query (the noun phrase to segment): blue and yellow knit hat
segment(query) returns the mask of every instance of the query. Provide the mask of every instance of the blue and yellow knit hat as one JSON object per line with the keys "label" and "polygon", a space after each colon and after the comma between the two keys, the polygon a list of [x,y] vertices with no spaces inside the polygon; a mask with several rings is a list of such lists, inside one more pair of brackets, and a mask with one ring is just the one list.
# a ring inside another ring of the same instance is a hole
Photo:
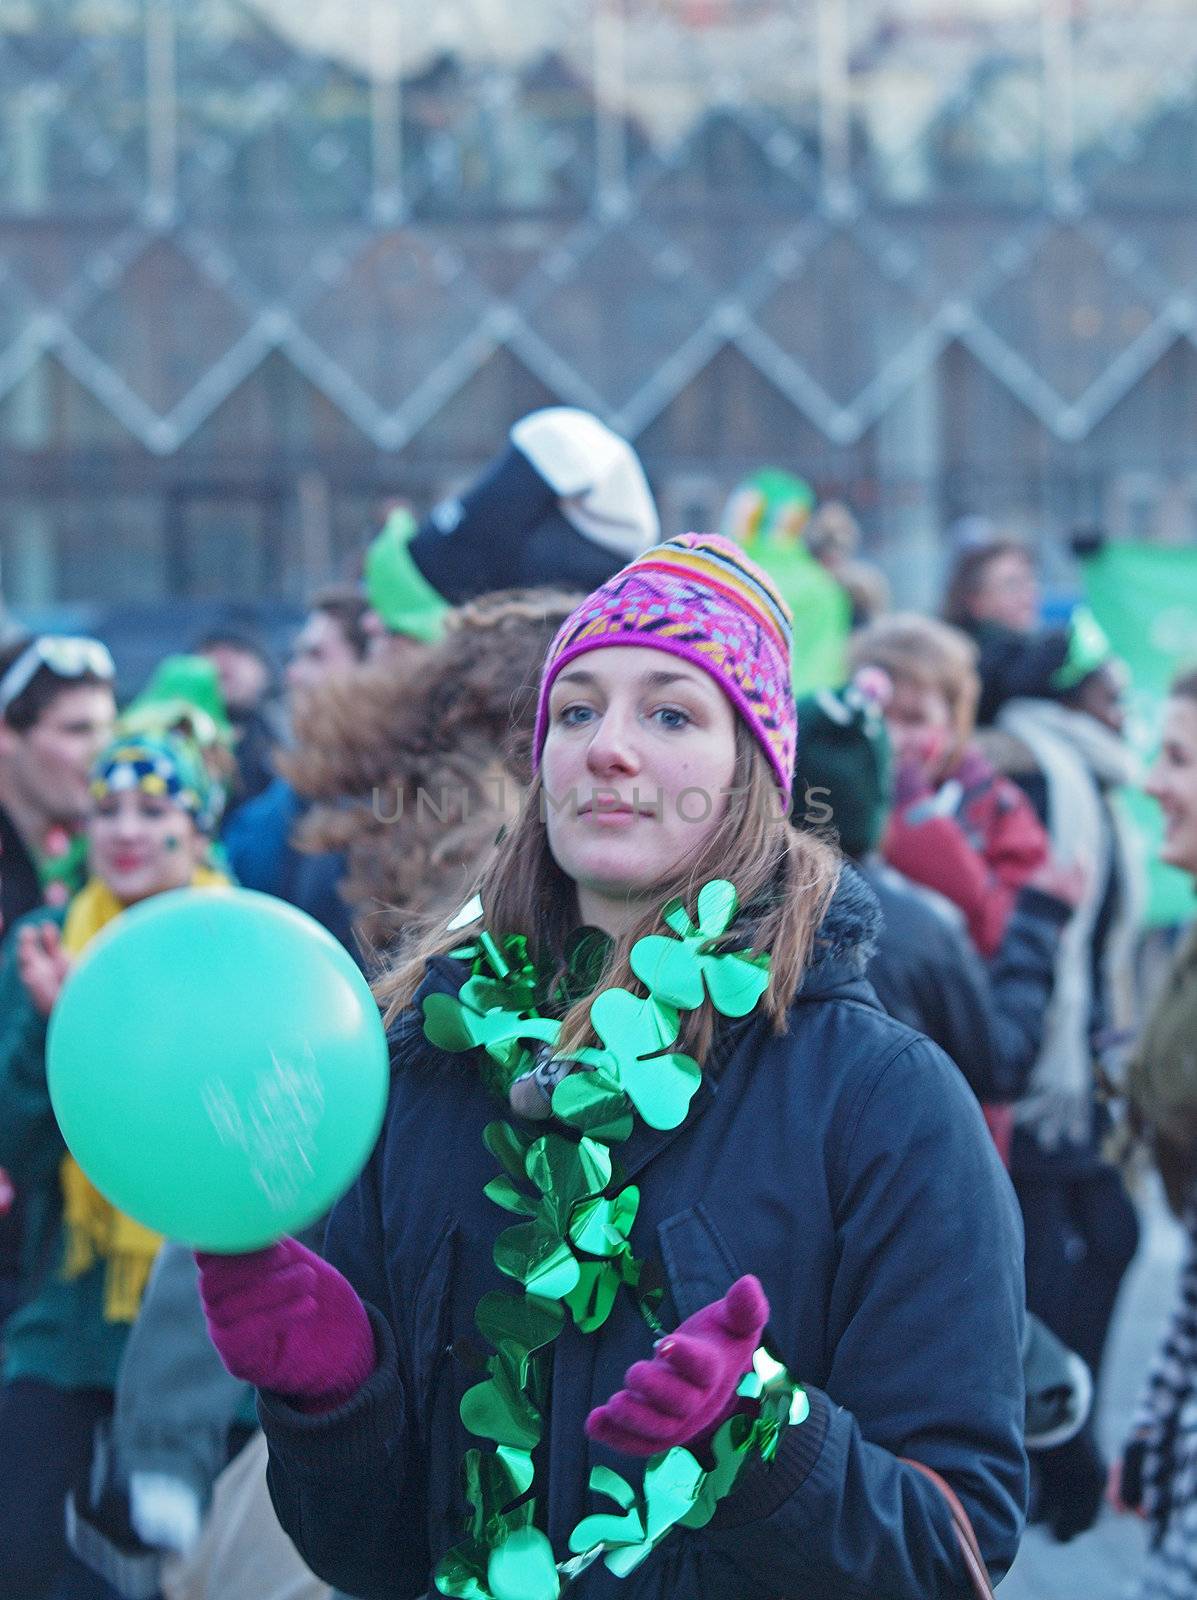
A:
{"label": "blue and yellow knit hat", "polygon": [[130,789],[171,801],[192,816],[198,828],[205,834],[213,834],[219,822],[225,799],[222,787],[211,777],[196,746],[177,734],[132,733],[118,736],[102,752],[92,768],[90,792],[96,801]]}

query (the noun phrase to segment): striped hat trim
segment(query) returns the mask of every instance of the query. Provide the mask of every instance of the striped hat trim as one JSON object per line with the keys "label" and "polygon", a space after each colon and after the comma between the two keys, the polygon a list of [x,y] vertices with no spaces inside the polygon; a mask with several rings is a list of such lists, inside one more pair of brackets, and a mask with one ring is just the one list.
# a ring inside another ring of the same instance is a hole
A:
{"label": "striped hat trim", "polygon": [[778,635],[788,643],[791,634],[792,614],[785,600],[763,573],[756,577],[731,556],[708,545],[694,547],[671,541],[631,563],[627,571],[640,571],[651,567],[668,573],[682,568],[698,574],[706,581],[710,581],[711,568],[722,572],[733,586],[740,603],[747,594],[755,610],[763,610],[773,617]]}

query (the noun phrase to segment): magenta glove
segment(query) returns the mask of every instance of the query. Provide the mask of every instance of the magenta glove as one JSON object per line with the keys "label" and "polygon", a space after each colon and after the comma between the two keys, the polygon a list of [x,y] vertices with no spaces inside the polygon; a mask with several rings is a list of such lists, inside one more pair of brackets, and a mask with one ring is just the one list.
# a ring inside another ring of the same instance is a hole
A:
{"label": "magenta glove", "polygon": [[698,1311],[657,1344],[652,1359],[634,1364],[625,1375],[625,1387],[587,1417],[586,1430],[589,1437],[627,1455],[645,1457],[678,1445],[701,1446],[737,1408],[737,1384],[750,1367],[770,1311],[759,1280],[750,1275],[737,1280],[722,1299]]}
{"label": "magenta glove", "polygon": [[376,1365],[374,1337],[365,1308],[349,1282],[335,1269],[291,1237],[263,1250],[235,1256],[196,1252],[201,1295],[211,1339],[230,1373],[259,1388],[276,1391],[312,1410],[329,1410],[344,1402],[369,1378]]}

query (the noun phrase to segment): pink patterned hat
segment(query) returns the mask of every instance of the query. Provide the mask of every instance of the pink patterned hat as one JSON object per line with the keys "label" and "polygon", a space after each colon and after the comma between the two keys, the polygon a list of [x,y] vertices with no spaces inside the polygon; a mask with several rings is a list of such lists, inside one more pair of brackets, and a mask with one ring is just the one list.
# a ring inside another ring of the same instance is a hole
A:
{"label": "pink patterned hat", "polygon": [[769,577],[732,541],[719,535],[686,533],[653,548],[623,568],[585,600],[562,625],[546,658],[540,686],[533,759],[539,765],[547,731],[549,695],[555,678],[567,663],[596,648],[639,645],[675,655],[703,669],[717,682],[766,752],[787,802],[792,782],[797,726],[791,680],[792,617],[788,607]]}

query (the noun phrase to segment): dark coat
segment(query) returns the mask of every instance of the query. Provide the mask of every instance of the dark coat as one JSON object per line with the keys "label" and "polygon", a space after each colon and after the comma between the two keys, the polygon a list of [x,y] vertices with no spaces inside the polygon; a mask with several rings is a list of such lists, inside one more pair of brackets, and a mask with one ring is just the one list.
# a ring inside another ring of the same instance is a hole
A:
{"label": "dark coat", "polygon": [[1067,904],[1035,889],[1021,890],[997,953],[989,963],[983,963],[969,940],[961,913],[941,896],[914,883],[880,860],[868,860],[859,869],[878,898],[884,923],[867,974],[886,1012],[928,1036],[955,1061],[980,1101],[1001,1103],[1014,1101],[1022,1094],[1039,1049],[1044,1016],[1052,994],[1059,937],[1070,913]]}
{"label": "dark coat", "polygon": [[314,917],[357,958],[359,949],[353,935],[350,909],[337,890],[348,869],[344,856],[336,853],[309,853],[298,851],[291,840],[309,805],[286,780],[276,777],[265,790],[238,808],[223,830],[222,843],[235,877],[241,886],[278,896]]}
{"label": "dark coat", "polygon": [[[665,1134],[639,1124],[617,1158],[642,1195],[632,1246],[664,1266],[667,1327],[718,1297],[745,1271],[759,1275],[772,1306],[765,1343],[809,1389],[810,1418],[787,1431],[775,1463],[749,1466],[706,1530],[676,1533],[627,1579],[617,1580],[598,1562],[574,1586],[581,1600],[749,1600],[783,1593],[795,1600],[956,1600],[967,1588],[945,1503],[930,1481],[897,1458],[907,1455],[935,1467],[959,1492],[995,1573],[1012,1562],[1024,1514],[1021,1228],[1010,1187],[962,1077],[935,1046],[881,1012],[863,975],[876,919],[875,900],[848,870],[820,934],[819,955],[791,1009],[789,1033],[779,1038],[757,1017],[722,1027],[686,1122]],[[496,1111],[469,1059],[438,1056],[412,1013],[397,1031],[394,1081],[384,1129],[367,1170],[331,1218],[325,1250],[370,1305],[381,1362],[371,1380],[339,1411],[309,1416],[269,1394],[258,1398],[271,1452],[270,1487],[281,1521],[314,1571],[357,1596],[405,1600],[430,1590],[431,1571],[463,1527],[462,1457],[473,1442],[458,1419],[458,1403],[478,1374],[453,1353],[476,1338],[472,1314],[483,1292],[508,1286],[492,1262],[494,1239],[509,1220],[481,1191],[497,1170],[481,1139]],[[604,1504],[586,1489],[590,1468],[601,1462],[638,1477],[638,1466],[586,1441],[585,1416],[621,1386],[628,1365],[651,1354],[651,1334],[633,1304],[622,1298],[601,1333],[583,1337],[569,1323],[553,1347],[547,1464],[538,1515],[561,1559],[571,1527]],[[464,976],[460,964],[434,962],[427,987],[453,992]]]}

